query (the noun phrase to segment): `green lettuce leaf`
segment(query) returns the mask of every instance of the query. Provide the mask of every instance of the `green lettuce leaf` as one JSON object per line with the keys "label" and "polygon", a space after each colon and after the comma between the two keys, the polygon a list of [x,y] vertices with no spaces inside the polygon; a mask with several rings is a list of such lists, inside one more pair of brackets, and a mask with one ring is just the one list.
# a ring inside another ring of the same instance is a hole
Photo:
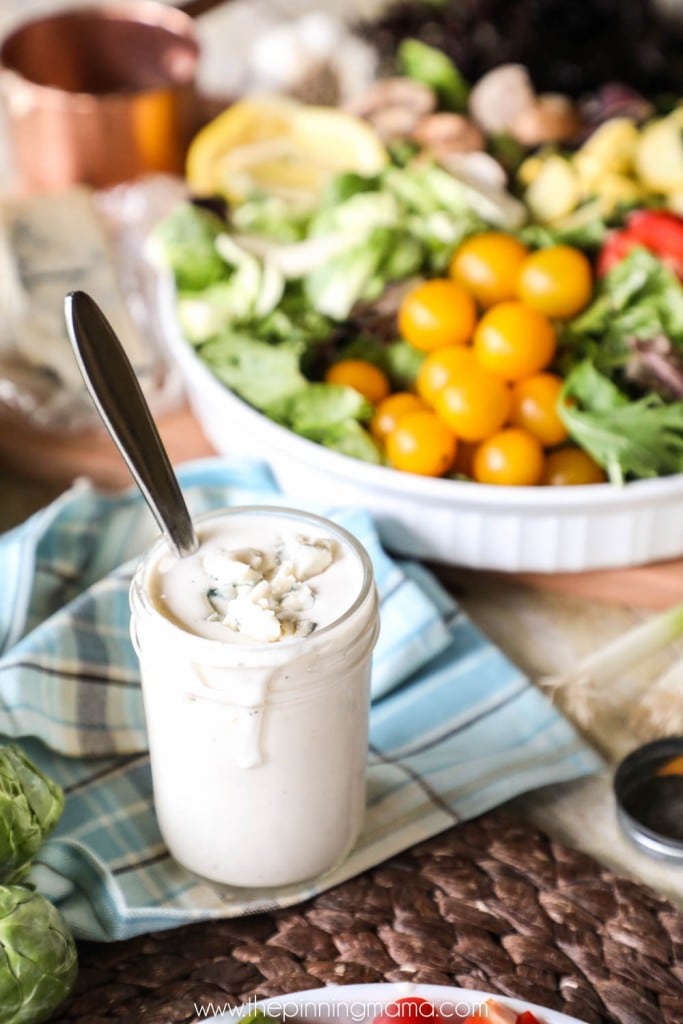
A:
{"label": "green lettuce leaf", "polygon": [[289,396],[277,409],[271,407],[270,412],[296,432],[313,440],[321,441],[330,428],[338,426],[352,420],[368,420],[372,414],[372,405],[356,390],[346,386],[315,382],[307,385]]}
{"label": "green lettuce leaf", "polygon": [[297,242],[305,237],[311,212],[297,210],[293,205],[278,197],[263,195],[256,195],[236,206],[231,211],[230,224],[239,233],[260,236],[286,243]]}
{"label": "green lettuce leaf", "polygon": [[565,382],[559,408],[560,414],[572,438],[604,468],[612,482],[619,484],[630,478],[647,478],[683,472],[683,402],[666,403],[658,395],[647,395],[634,402],[588,360],[576,366]]}
{"label": "green lettuce leaf", "polygon": [[225,229],[225,224],[220,218],[206,210],[187,202],[180,204],[156,226],[150,237],[149,246],[154,256],[172,270],[179,291],[194,291],[204,289],[228,276],[228,268],[216,249],[216,239]]}
{"label": "green lettuce leaf", "polygon": [[581,221],[577,218],[564,224],[550,226],[535,224],[526,226],[520,232],[520,238],[525,244],[534,249],[563,244],[587,250],[596,250],[605,239],[608,229],[607,225],[602,217],[598,214]]}
{"label": "green lettuce leaf", "polygon": [[342,320],[347,317],[356,303],[361,299],[376,298],[383,288],[382,277],[379,270],[390,255],[394,233],[385,229],[377,228],[368,235],[367,239],[332,257],[304,278],[304,293],[313,307],[320,313],[333,319]]}
{"label": "green lettuce leaf", "polygon": [[226,333],[204,344],[200,352],[202,358],[220,380],[257,409],[263,410],[304,387],[307,382],[300,369],[302,346],[299,342],[284,341],[278,344],[271,344],[243,334]]}
{"label": "green lettuce leaf", "polygon": [[301,436],[348,455],[375,463],[382,461],[376,444],[360,422],[369,420],[373,410],[372,405],[353,388],[320,382],[309,383],[298,391],[275,402],[264,410],[268,416]]}
{"label": "green lettuce leaf", "polygon": [[454,63],[445,53],[417,39],[410,38],[404,40],[399,46],[397,58],[398,67],[407,76],[432,88],[437,95],[440,108],[451,111],[462,112],[466,110],[470,89],[469,85]]}
{"label": "green lettuce leaf", "polygon": [[349,235],[352,242],[366,237],[373,228],[397,226],[400,220],[401,211],[395,196],[385,191],[365,191],[354,193],[345,201],[333,206],[322,207],[310,221],[309,236],[340,233]]}
{"label": "green lettuce leaf", "polygon": [[380,464],[382,460],[379,449],[370,434],[354,419],[331,427],[324,433],[320,441],[325,446],[346,455],[374,464]]}
{"label": "green lettuce leaf", "polygon": [[606,371],[626,363],[633,352],[632,340],[651,340],[661,336],[667,338],[676,346],[683,346],[683,286],[676,276],[655,256],[643,248],[635,248],[605,276],[591,305],[566,328],[562,339],[563,345],[580,359],[587,355],[593,359],[598,369]]}
{"label": "green lettuce leaf", "polygon": [[413,384],[426,355],[402,340],[398,340],[388,344],[385,349],[384,360],[384,368],[388,374],[394,386],[399,389],[409,389]]}

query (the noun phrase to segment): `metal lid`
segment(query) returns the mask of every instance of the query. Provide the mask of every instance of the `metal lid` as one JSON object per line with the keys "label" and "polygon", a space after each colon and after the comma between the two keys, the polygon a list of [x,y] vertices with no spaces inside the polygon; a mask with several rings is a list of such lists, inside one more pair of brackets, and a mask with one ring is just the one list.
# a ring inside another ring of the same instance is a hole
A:
{"label": "metal lid", "polygon": [[658,858],[683,863],[683,736],[654,741],[637,748],[622,761],[616,771],[613,784],[619,822],[624,832],[646,852]]}

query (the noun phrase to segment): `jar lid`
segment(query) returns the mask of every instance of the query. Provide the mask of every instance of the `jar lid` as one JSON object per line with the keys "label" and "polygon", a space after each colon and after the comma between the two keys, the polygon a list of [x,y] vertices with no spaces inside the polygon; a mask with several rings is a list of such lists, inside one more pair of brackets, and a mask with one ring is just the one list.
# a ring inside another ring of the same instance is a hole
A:
{"label": "jar lid", "polygon": [[663,739],[648,743],[636,749],[621,762],[616,771],[613,784],[619,822],[624,832],[646,852],[660,858],[683,863],[683,736]]}

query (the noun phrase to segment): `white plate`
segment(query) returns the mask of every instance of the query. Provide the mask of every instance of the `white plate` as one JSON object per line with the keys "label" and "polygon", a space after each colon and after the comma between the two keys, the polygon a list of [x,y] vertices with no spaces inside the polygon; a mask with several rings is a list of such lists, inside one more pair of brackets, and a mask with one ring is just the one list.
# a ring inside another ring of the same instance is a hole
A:
{"label": "white plate", "polygon": [[300,437],[266,418],[232,393],[211,372],[181,335],[174,312],[174,295],[167,282],[160,289],[160,316],[166,341],[184,379],[192,408],[212,446],[222,455],[251,455],[268,460],[282,489],[292,497],[368,508],[375,516],[383,542],[396,553],[468,567],[512,571],[559,572],[624,567],[683,556],[683,475],[633,482],[619,488],[609,484],[566,487],[504,487],[417,476],[352,459]]}
{"label": "white plate", "polygon": [[489,993],[446,986],[424,985],[405,983],[391,984],[380,983],[348,986],[332,986],[285,995],[252,1003],[208,1019],[233,1023],[257,1007],[282,1019],[284,1024],[295,1024],[296,1018],[310,1024],[368,1024],[393,1000],[408,996],[419,996],[427,999],[438,1009],[442,1009],[446,1024],[456,1024],[489,998],[518,1012],[530,1010],[538,1017],[540,1024],[585,1024],[576,1018],[520,1000],[504,997]]}

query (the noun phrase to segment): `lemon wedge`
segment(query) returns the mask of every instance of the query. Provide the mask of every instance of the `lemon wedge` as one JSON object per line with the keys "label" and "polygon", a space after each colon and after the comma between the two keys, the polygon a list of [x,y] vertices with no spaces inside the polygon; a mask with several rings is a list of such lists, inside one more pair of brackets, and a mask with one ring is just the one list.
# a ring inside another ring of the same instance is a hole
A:
{"label": "lemon wedge", "polygon": [[269,96],[239,100],[198,132],[190,145],[186,166],[186,178],[191,191],[198,196],[222,195],[232,202],[242,201],[255,192],[266,193],[288,201],[305,204],[314,202],[331,176],[341,171],[353,171],[368,175],[376,174],[387,163],[387,152],[371,125],[354,116],[332,108],[308,106],[283,97]]}

